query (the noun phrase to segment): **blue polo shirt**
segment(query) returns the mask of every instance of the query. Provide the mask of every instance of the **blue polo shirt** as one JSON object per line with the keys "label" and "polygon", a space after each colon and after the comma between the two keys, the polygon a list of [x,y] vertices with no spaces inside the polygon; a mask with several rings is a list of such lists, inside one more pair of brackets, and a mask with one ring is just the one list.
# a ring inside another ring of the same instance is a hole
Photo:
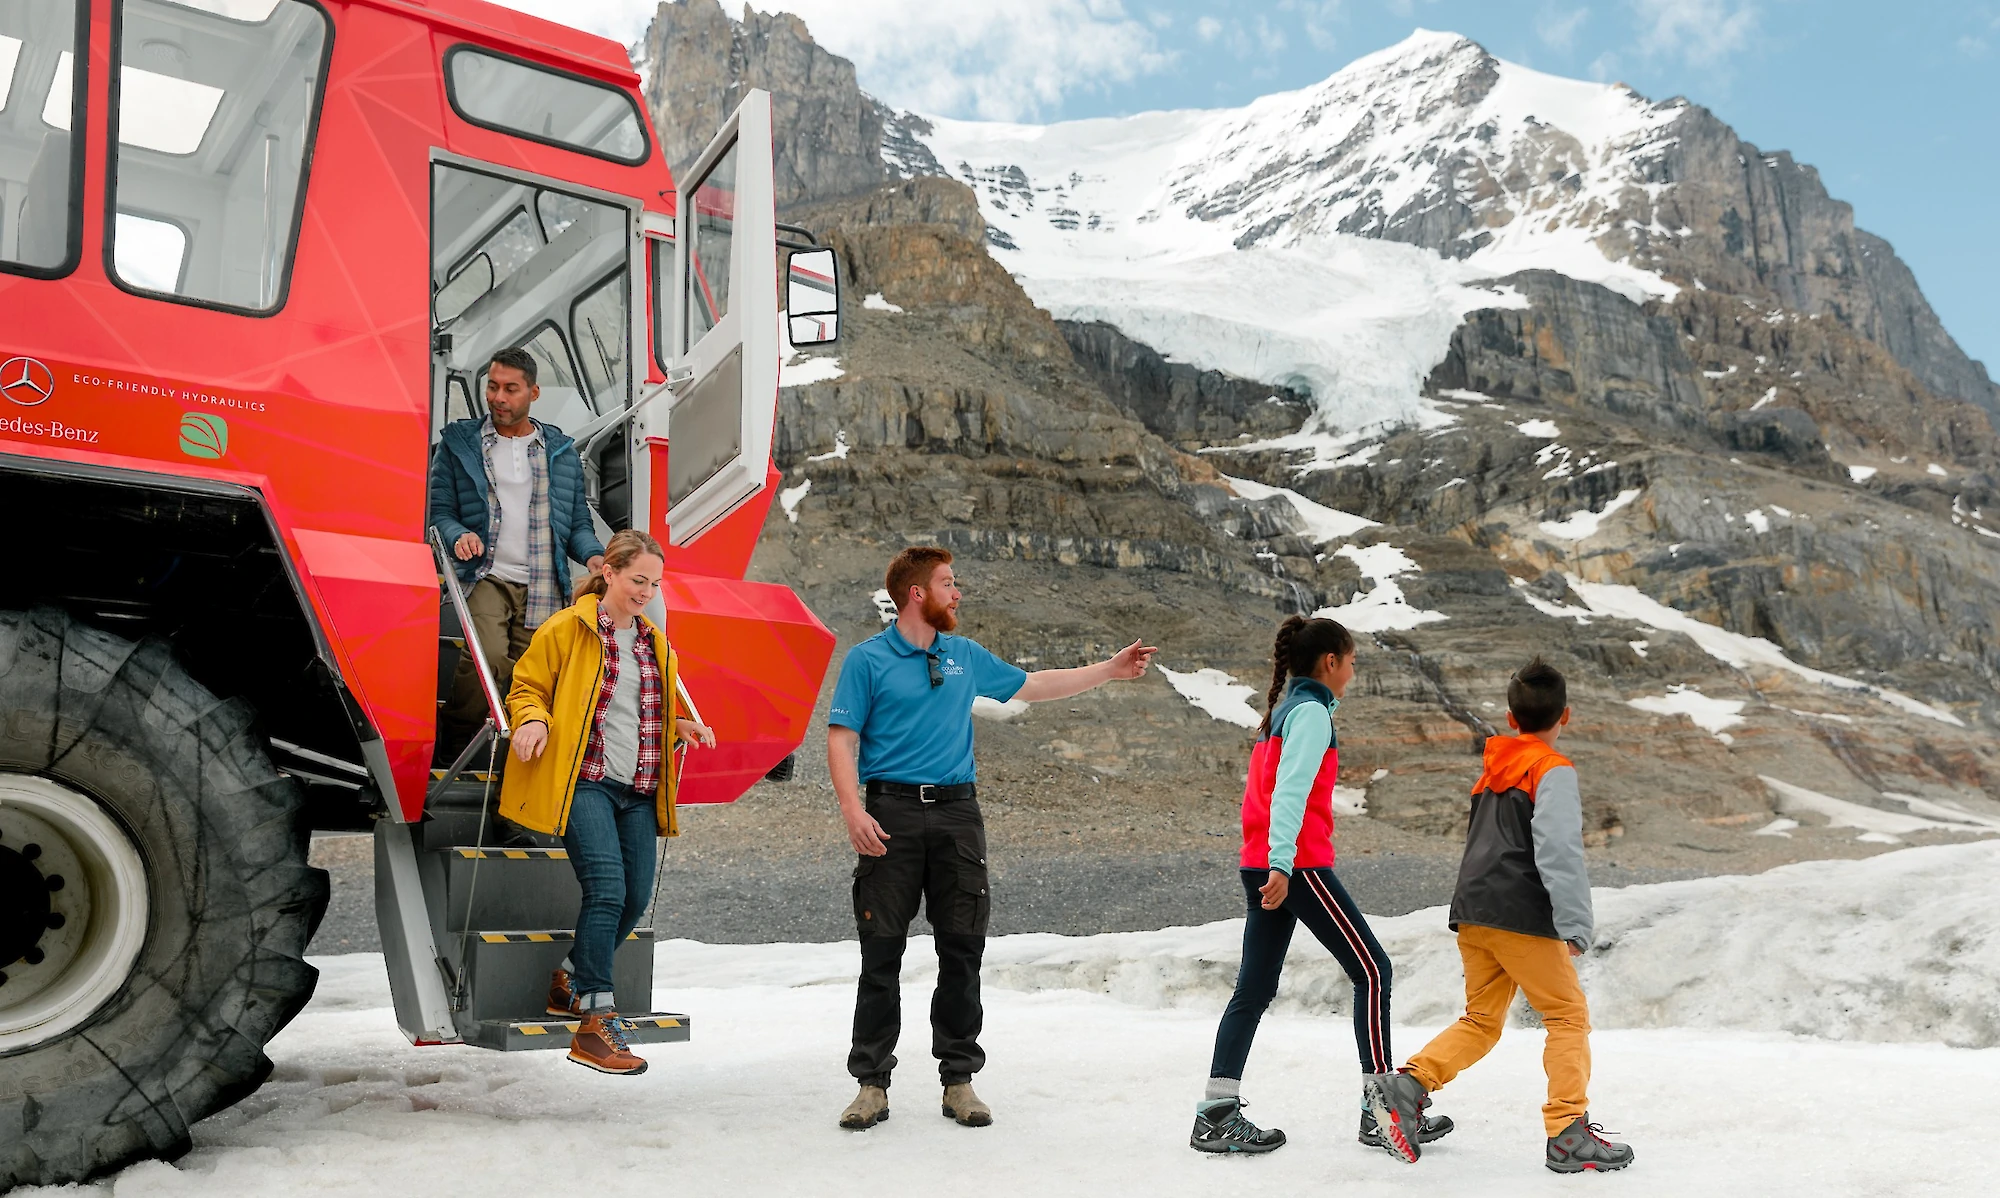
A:
{"label": "blue polo shirt", "polygon": [[932,687],[926,652],[909,643],[894,624],[852,648],[843,661],[831,703],[829,724],[854,729],[859,735],[859,773],[862,781],[879,780],[915,785],[951,785],[976,781],[971,710],[976,695],[1007,702],[1026,681],[1027,672],[1001,659],[970,638],[938,633],[929,652],[937,657],[942,683]]}

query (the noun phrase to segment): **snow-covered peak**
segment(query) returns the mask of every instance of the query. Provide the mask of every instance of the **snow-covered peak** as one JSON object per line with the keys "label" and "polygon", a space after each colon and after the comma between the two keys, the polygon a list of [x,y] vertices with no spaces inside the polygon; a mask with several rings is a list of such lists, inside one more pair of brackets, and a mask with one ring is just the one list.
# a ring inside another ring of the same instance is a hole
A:
{"label": "snow-covered peak", "polygon": [[1683,103],[1651,104],[1625,87],[1558,78],[1499,60],[1462,35],[1421,30],[1395,46],[1359,59],[1312,87],[1270,95],[1237,109],[1170,112],[1036,127],[936,120],[929,146],[944,168],[974,184],[993,213],[1002,246],[1044,242],[1041,233],[1118,235],[1151,225],[1180,243],[1288,246],[1324,234],[1352,234],[1425,246],[1448,257],[1476,260],[1497,274],[1539,265],[1609,284],[1636,299],[1676,291],[1632,256],[1628,221],[1649,227],[1657,187],[1646,170]]}
{"label": "snow-covered peak", "polygon": [[1636,302],[1677,291],[1649,266],[1645,239],[1675,236],[1654,215],[1665,184],[1653,166],[1685,104],[1652,104],[1624,87],[1562,79],[1504,62],[1461,35],[1419,30],[1401,43],[1357,60],[1315,85],[1223,110],[1181,110],[1036,126],[927,118],[922,140],[944,170],[975,187],[998,258],[1058,317],[1105,320],[1178,360],[1313,391],[1320,414],[1312,434],[1415,419],[1418,389],[1466,311],[1514,302],[1485,281],[1526,269],[1547,269],[1611,287]]}

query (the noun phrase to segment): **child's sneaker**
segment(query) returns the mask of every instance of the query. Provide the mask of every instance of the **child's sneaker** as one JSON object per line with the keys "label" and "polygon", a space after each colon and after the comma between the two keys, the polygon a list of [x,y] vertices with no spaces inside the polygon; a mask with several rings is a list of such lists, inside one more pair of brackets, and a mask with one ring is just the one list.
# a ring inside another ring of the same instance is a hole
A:
{"label": "child's sneaker", "polygon": [[1367,1075],[1364,1082],[1364,1096],[1369,1113],[1374,1116],[1382,1147],[1399,1159],[1412,1164],[1421,1157],[1420,1132],[1423,1121],[1422,1111],[1428,1104],[1428,1093],[1408,1072]]}
{"label": "child's sneaker", "polygon": [[[1420,1144],[1428,1144],[1449,1134],[1456,1126],[1450,1117],[1423,1115],[1417,1139]],[[1364,1109],[1361,1113],[1358,1139],[1360,1143],[1368,1147],[1388,1149],[1388,1143],[1381,1133],[1373,1113]]]}
{"label": "child's sneaker", "polygon": [[1240,1113],[1245,1105],[1238,1097],[1198,1101],[1197,1113],[1189,1143],[1195,1150],[1212,1153],[1262,1153],[1272,1151],[1286,1144],[1285,1134],[1280,1130],[1259,1128]]}
{"label": "child's sneaker", "polygon": [[1549,1170],[1561,1173],[1577,1173],[1585,1171],[1610,1171],[1624,1168],[1633,1162],[1635,1155],[1631,1146],[1603,1139],[1601,1125],[1590,1122],[1587,1113],[1574,1121],[1561,1133],[1547,1140],[1545,1164]]}

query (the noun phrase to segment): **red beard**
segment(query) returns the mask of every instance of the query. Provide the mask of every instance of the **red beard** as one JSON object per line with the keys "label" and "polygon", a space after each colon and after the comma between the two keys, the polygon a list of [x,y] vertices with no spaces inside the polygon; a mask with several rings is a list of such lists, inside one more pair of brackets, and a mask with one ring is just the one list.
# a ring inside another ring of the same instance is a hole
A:
{"label": "red beard", "polygon": [[955,630],[958,622],[955,613],[948,604],[927,593],[924,600],[921,614],[926,622],[937,632],[949,633]]}

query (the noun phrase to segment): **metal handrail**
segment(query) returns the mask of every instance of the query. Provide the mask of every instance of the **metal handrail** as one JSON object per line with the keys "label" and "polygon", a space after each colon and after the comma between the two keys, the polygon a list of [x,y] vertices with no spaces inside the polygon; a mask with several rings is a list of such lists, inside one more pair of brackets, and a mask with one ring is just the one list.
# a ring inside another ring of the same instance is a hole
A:
{"label": "metal handrail", "polygon": [[696,723],[705,725],[706,721],[702,719],[698,710],[682,678],[677,673],[675,679],[676,689],[692,720]]}
{"label": "metal handrail", "polygon": [[511,729],[506,718],[504,703],[478,640],[464,594],[457,579],[454,564],[437,529],[433,526],[428,533],[438,561],[440,575],[455,609],[483,691],[487,700],[492,721],[498,736],[504,739],[511,736]]}

